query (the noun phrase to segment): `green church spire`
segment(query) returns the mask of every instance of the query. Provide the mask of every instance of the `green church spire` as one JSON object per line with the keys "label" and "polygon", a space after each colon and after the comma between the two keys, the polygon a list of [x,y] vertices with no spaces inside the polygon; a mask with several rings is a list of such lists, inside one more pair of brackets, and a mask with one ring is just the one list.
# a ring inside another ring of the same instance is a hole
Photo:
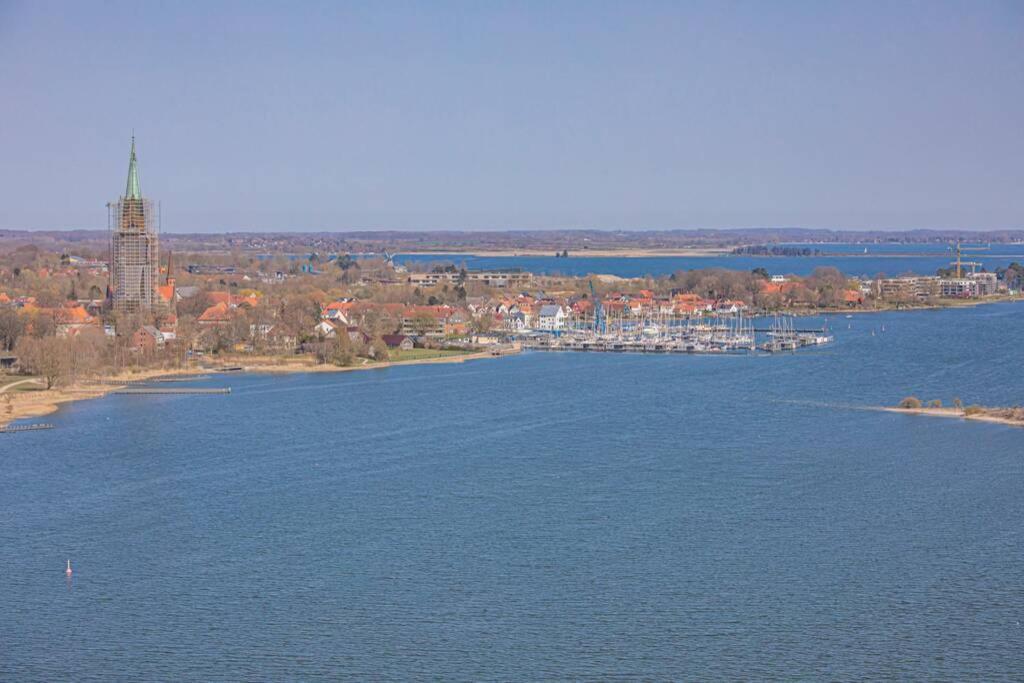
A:
{"label": "green church spire", "polygon": [[137,164],[134,134],[132,140],[129,169],[125,197],[127,199],[140,199],[142,198],[138,176]]}

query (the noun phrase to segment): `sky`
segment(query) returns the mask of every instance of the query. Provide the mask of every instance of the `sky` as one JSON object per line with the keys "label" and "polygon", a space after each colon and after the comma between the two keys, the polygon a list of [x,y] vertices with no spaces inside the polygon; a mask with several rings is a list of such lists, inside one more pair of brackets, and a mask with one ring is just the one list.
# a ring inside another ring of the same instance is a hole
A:
{"label": "sky", "polygon": [[106,228],[106,203],[124,192],[131,135],[136,133],[142,193],[161,203],[163,231],[618,229],[805,227],[848,229],[1024,229],[1024,1],[828,2],[698,1],[460,2],[24,2],[0,0],[0,229]]}

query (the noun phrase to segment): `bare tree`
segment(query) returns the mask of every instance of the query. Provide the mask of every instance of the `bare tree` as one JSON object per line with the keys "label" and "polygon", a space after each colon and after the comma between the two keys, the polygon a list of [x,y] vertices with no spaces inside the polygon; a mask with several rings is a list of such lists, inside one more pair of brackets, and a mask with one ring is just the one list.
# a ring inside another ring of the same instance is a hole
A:
{"label": "bare tree", "polygon": [[65,340],[54,337],[35,338],[31,337],[22,337],[17,344],[16,351],[21,367],[30,373],[41,376],[46,382],[46,388],[50,389],[66,380],[70,373],[71,366],[69,345]]}
{"label": "bare tree", "polygon": [[0,350],[12,351],[19,337],[24,333],[25,327],[25,322],[22,316],[15,310],[11,308],[0,309]]}

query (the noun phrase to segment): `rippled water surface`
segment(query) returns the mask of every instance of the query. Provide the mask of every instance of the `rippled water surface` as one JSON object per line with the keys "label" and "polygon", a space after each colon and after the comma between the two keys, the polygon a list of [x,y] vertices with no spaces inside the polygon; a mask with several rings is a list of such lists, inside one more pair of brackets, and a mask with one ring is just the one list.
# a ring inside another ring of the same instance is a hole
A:
{"label": "rippled water surface", "polygon": [[[232,386],[231,396],[117,396],[74,404],[55,415],[53,431],[0,436],[0,680],[299,680],[782,679],[1020,679],[1024,670],[1024,429],[856,409],[895,402],[907,394],[998,405],[1024,402],[1024,305],[832,318],[837,344],[797,355],[732,357],[532,353],[496,360],[339,374],[220,377],[203,384]],[[61,572],[69,556],[76,569],[69,583]]]}

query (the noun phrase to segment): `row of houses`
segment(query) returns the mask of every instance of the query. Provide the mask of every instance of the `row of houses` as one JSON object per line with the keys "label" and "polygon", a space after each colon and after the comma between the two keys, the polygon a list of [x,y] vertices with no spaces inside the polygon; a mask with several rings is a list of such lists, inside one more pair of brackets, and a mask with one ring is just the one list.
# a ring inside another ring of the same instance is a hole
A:
{"label": "row of houses", "polygon": [[[571,319],[593,318],[595,306],[590,298],[574,295],[560,297],[537,294],[522,293],[517,296],[511,296],[489,301],[474,309],[474,314],[485,314],[491,316],[498,326],[509,332],[536,330],[551,331],[564,329]],[[678,292],[671,295],[658,297],[651,290],[642,290],[636,294],[613,292],[600,299],[606,316],[618,317],[686,316],[707,313],[726,315],[735,314],[748,308],[744,301],[727,299],[711,300],[692,293]]]}
{"label": "row of houses", "polygon": [[327,303],[322,309],[322,320],[343,325],[361,325],[371,317],[383,318],[393,325],[396,333],[437,338],[447,338],[463,336],[469,332],[474,315],[473,310],[444,305],[412,305],[396,303],[379,303],[349,299],[345,299]]}

